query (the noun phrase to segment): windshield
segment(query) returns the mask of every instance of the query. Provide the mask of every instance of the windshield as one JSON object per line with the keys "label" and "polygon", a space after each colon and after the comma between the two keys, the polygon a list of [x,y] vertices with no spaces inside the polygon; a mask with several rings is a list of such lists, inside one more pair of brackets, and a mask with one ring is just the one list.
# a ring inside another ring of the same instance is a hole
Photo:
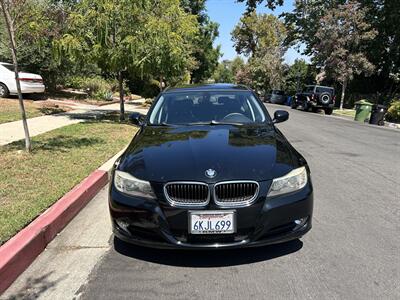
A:
{"label": "windshield", "polygon": [[229,92],[211,91],[205,92],[186,92],[168,93],[161,96],[156,103],[154,108],[151,113],[149,120],[152,125],[172,124],[170,125],[204,123],[208,124],[225,123],[260,123],[266,121],[266,116],[259,103],[252,93],[247,91],[240,92],[236,91]]}

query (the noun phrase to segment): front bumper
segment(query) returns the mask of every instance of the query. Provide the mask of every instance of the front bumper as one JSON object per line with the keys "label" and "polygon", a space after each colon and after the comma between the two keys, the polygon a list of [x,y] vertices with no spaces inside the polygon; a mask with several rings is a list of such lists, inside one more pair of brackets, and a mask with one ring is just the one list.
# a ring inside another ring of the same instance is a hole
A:
{"label": "front bumper", "polygon": [[[111,185],[110,190],[109,205],[112,221],[113,231],[116,237],[126,242],[142,246],[157,248],[208,249],[217,249],[251,247],[280,243],[300,238],[310,230],[312,226],[313,197],[311,180],[306,187],[296,193],[270,198],[261,195],[268,190],[270,182],[264,182],[261,186],[260,196],[251,206],[243,208],[236,208],[237,220],[237,233],[230,235],[192,235],[188,233],[188,209],[177,208],[169,206],[162,198],[164,196],[157,194],[159,201],[134,198],[120,193]],[[209,205],[198,210],[222,210],[214,205],[212,201]],[[304,223],[297,225],[294,221],[303,218],[308,218]]]}

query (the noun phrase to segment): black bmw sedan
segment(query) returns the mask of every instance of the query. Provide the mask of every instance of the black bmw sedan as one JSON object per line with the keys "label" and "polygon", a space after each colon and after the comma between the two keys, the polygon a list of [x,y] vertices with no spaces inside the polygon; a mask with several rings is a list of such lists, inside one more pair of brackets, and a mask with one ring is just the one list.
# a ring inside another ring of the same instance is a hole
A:
{"label": "black bmw sedan", "polygon": [[275,125],[288,119],[288,112],[276,111],[273,119],[252,91],[245,87],[236,85],[216,84],[167,89],[159,95],[146,116],[135,114],[131,115],[131,121],[141,127],[127,149],[114,166],[109,195],[109,204],[114,234],[119,239],[139,245],[160,248],[185,248],[190,249],[252,247],[283,242],[301,237],[310,230],[313,208],[313,191],[309,168],[304,158],[294,149]]}

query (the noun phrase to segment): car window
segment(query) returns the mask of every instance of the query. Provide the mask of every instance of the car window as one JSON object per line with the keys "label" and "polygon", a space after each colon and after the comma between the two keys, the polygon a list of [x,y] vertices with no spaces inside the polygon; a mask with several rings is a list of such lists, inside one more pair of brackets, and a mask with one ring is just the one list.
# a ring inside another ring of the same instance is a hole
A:
{"label": "car window", "polygon": [[271,94],[280,95],[284,95],[284,92],[280,90],[275,90],[271,92],[273,93]]}
{"label": "car window", "polygon": [[314,92],[314,88],[316,87],[313,86],[307,86],[304,88],[304,92]]}
{"label": "car window", "polygon": [[161,96],[156,103],[150,115],[149,120],[150,124],[156,125],[165,123],[175,125],[179,124],[202,123],[220,122],[251,123],[257,123],[264,122],[267,118],[258,101],[250,91],[240,92],[236,91],[232,92],[187,92],[167,93]]}
{"label": "car window", "polygon": [[317,93],[321,93],[325,92],[333,94],[331,93],[333,93],[333,89],[332,88],[324,87],[317,87],[316,90]]}
{"label": "car window", "polygon": [[[8,70],[14,72],[14,66],[12,64],[8,64],[9,63],[5,64],[0,64],[2,66]],[[22,67],[19,67],[19,72],[26,72],[20,68]]]}
{"label": "car window", "polygon": [[6,69],[10,71],[14,71],[14,68],[12,64],[1,64],[2,66],[6,68]]}

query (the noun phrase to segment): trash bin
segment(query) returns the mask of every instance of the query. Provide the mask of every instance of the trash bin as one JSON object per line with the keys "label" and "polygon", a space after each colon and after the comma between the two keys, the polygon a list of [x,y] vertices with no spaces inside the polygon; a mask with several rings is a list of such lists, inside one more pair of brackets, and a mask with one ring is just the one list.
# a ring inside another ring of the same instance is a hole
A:
{"label": "trash bin", "polygon": [[372,108],[373,104],[368,102],[364,100],[360,100],[355,103],[356,111],[355,117],[354,120],[356,121],[363,122],[368,121]]}
{"label": "trash bin", "polygon": [[287,96],[287,100],[285,104],[285,105],[290,106],[291,106],[292,100],[292,96]]}
{"label": "trash bin", "polygon": [[387,111],[387,107],[383,105],[374,104],[372,108],[371,115],[369,122],[371,124],[382,126],[384,125],[384,117]]}

